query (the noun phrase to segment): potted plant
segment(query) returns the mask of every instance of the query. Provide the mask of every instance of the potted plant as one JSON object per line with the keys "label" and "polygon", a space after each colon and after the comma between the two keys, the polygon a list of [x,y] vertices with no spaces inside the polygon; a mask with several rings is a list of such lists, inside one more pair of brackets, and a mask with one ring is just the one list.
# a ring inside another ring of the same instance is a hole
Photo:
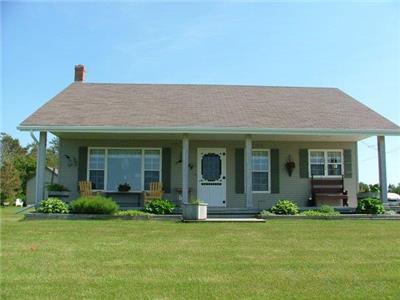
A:
{"label": "potted plant", "polygon": [[128,183],[122,183],[124,184],[120,184],[118,187],[118,191],[121,192],[126,192],[130,191],[131,187]]}
{"label": "potted plant", "polygon": [[200,200],[196,199],[191,199],[189,203],[184,203],[183,206],[183,219],[186,220],[206,220],[207,218],[207,203],[202,203]]}
{"label": "potted plant", "polygon": [[358,194],[357,192],[357,197],[358,199],[369,198],[379,198],[380,196],[380,188],[379,184],[371,184],[367,185],[367,184],[360,183],[359,186],[360,186],[359,190],[360,190]]}
{"label": "potted plant", "polygon": [[70,196],[70,192],[68,188],[67,189],[64,185],[57,183],[52,183],[47,186],[48,196],[48,197],[57,198],[67,198]]}

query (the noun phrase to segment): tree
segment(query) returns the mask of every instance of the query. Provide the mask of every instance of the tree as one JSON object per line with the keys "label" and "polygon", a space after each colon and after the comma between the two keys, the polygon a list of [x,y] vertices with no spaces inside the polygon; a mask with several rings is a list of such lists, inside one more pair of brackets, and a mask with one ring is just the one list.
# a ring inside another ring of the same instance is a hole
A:
{"label": "tree", "polygon": [[398,183],[397,186],[393,184],[389,184],[388,189],[389,192],[400,194],[400,183]]}
{"label": "tree", "polygon": [[21,188],[21,184],[20,175],[18,171],[10,160],[2,162],[0,177],[0,182],[1,182],[0,186],[1,202],[2,205],[4,201],[11,201],[11,202],[15,200],[18,194],[22,192]]}

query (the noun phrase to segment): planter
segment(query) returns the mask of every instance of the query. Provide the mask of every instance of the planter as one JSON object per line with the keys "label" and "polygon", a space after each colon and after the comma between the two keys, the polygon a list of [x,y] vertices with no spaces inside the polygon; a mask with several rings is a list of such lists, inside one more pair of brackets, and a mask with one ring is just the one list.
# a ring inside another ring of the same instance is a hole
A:
{"label": "planter", "polygon": [[378,198],[379,200],[380,196],[380,193],[378,192],[360,192],[362,193],[357,193],[357,199],[372,198]]}
{"label": "planter", "polygon": [[206,220],[207,218],[207,204],[205,203],[201,203],[199,204],[183,204],[183,213],[182,215],[184,220]]}
{"label": "planter", "polygon": [[48,191],[48,197],[53,197],[61,199],[65,198],[69,198],[70,194],[70,192],[68,191]]}

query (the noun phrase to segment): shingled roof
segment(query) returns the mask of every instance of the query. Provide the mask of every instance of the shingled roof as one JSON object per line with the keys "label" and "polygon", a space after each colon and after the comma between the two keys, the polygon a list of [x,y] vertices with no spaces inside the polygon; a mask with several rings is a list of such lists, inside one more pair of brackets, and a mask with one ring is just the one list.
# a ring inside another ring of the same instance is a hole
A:
{"label": "shingled roof", "polygon": [[22,122],[19,128],[25,130],[64,128],[130,128],[208,128],[267,129],[296,130],[311,130],[373,132],[400,134],[400,127],[375,112],[338,89],[334,88],[278,87],[252,86],[212,85],[160,84],[107,84],[74,82]]}

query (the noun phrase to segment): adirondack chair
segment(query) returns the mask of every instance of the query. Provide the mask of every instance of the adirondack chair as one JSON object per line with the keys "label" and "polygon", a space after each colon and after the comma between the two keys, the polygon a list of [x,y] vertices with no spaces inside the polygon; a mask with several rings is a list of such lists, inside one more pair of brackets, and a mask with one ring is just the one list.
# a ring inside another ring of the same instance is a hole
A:
{"label": "adirondack chair", "polygon": [[163,195],[162,184],[161,182],[151,182],[150,184],[150,188],[148,192],[144,192],[144,204],[145,204],[155,199],[161,199]]}
{"label": "adirondack chair", "polygon": [[23,207],[23,201],[21,199],[17,198],[15,202],[15,206],[18,207]]}
{"label": "adirondack chair", "polygon": [[79,187],[80,195],[83,196],[91,196],[99,194],[97,193],[93,193],[92,188],[92,183],[89,181],[79,181]]}

